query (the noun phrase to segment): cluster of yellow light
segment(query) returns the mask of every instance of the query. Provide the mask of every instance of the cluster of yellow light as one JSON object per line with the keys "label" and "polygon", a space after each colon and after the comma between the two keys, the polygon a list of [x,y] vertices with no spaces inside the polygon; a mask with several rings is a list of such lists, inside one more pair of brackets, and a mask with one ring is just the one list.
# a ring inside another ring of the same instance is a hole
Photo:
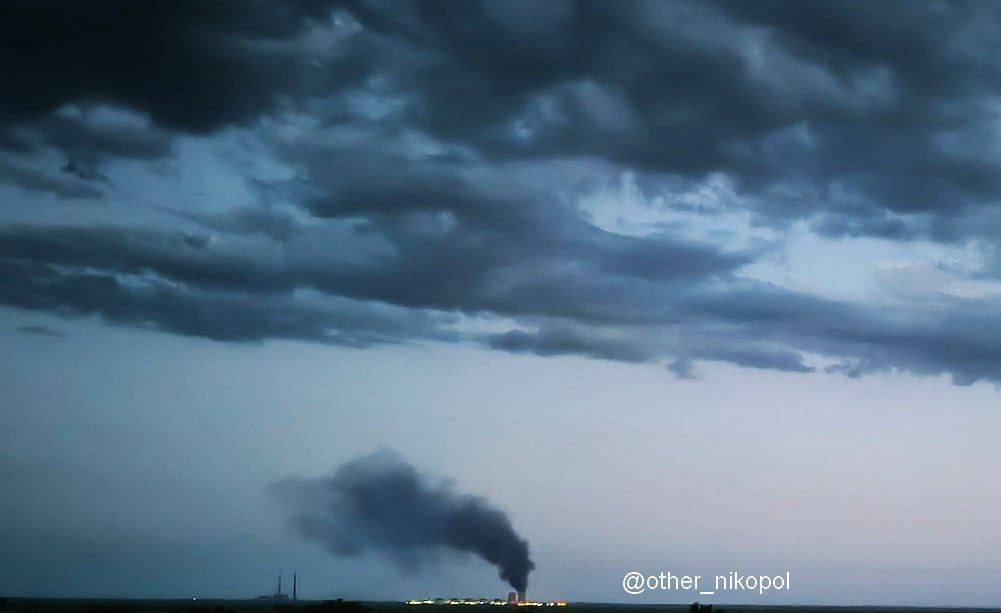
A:
{"label": "cluster of yellow light", "polygon": [[421,600],[412,599],[405,602],[409,605],[459,605],[466,606],[493,605],[498,606],[507,605],[506,601],[497,599],[489,601],[482,599],[477,600],[473,599],[439,599],[433,600],[429,599]]}

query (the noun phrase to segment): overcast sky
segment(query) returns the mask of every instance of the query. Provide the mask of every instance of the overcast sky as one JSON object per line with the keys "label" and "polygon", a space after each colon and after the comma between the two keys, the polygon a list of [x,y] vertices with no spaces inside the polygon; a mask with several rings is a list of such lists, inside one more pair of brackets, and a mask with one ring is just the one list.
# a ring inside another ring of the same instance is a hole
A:
{"label": "overcast sky", "polygon": [[502,595],[508,588],[487,563],[443,553],[413,573],[378,555],[339,560],[289,530],[287,513],[267,493],[278,479],[321,476],[358,455],[389,447],[434,479],[446,478],[506,510],[536,560],[529,595],[579,600],[691,602],[689,594],[627,598],[619,582],[626,571],[793,573],[794,590],[769,598],[729,597],[744,602],[1000,605],[1001,417],[1001,4],[991,2],[501,2],[9,2],[0,4],[0,474],[0,592],[23,595],[250,596],[270,591],[277,570],[300,572],[302,594],[380,599],[435,595]]}

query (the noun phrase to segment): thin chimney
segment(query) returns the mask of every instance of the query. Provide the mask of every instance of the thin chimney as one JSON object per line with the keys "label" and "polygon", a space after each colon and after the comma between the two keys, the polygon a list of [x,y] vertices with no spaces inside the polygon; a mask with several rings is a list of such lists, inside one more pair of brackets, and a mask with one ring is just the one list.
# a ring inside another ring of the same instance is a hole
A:
{"label": "thin chimney", "polygon": [[293,573],[293,588],[292,599],[293,601],[297,601],[297,573]]}

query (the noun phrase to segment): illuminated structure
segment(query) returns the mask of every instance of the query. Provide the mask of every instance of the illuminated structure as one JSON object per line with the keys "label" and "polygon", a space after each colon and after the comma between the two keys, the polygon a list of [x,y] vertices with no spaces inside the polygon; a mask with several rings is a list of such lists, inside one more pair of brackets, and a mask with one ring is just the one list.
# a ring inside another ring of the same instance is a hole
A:
{"label": "illuminated structure", "polygon": [[499,599],[488,600],[483,598],[476,599],[470,598],[460,598],[412,599],[405,601],[405,604],[414,606],[425,605],[479,606],[493,605],[491,606],[564,607],[569,603],[565,601],[528,601],[521,592],[510,592],[506,601]]}

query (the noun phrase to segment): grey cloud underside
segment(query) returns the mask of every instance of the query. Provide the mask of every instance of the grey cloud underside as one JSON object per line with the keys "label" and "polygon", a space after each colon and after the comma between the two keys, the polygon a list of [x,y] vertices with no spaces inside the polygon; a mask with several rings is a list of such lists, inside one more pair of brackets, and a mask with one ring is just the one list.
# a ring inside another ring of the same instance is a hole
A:
{"label": "grey cloud underside", "polygon": [[[37,228],[17,227],[0,235],[0,300],[9,305],[70,315],[94,313],[114,322],[230,341],[292,338],[357,346],[422,339],[479,341],[497,349],[548,356],[571,354],[633,362],[675,357],[726,361],[750,367],[804,372],[812,369],[803,363],[802,351],[832,357],[840,370],[851,375],[896,367],[923,374],[951,373],[957,383],[999,378],[995,359],[1001,349],[996,302],[957,300],[884,309],[799,295],[771,285],[729,278],[727,273],[646,276],[626,275],[604,264],[604,249],[581,250],[601,255],[595,259],[523,256],[501,242],[497,252],[482,253],[458,272],[436,265],[454,256],[451,245],[437,237],[443,251],[420,265],[393,257],[357,261],[330,259],[318,266],[311,258],[297,259],[295,241],[286,244],[274,260],[253,252],[180,235],[157,235],[120,229]],[[526,328],[493,335],[456,329],[454,313],[507,315]],[[688,254],[683,250],[676,267],[682,271]]]}
{"label": "grey cloud underside", "polygon": [[[139,224],[7,225],[0,229],[0,301],[12,306],[226,341],[286,338],[358,346],[426,340],[471,342],[510,352],[666,363],[675,374],[692,376],[692,361],[709,360],[794,372],[825,370],[850,375],[896,368],[920,374],[950,374],[957,383],[1001,379],[1001,329],[996,300],[937,296],[913,303],[865,304],[818,298],[749,279],[741,273],[760,256],[758,248],[689,239],[669,229],[639,237],[599,229],[575,202],[618,171],[632,171],[643,189],[725,175],[737,197],[724,207],[749,210],[761,226],[780,229],[799,219],[828,236],[874,236],[893,240],[992,241],[1000,229],[998,147],[985,133],[994,129],[1001,74],[995,61],[1001,13],[990,3],[591,3],[164,3],[140,5],[15,2],[0,7],[0,84],[19,95],[0,98],[0,181],[28,193],[50,193],[81,206],[96,205],[116,189],[106,170],[117,162],[171,161],[180,135],[208,138],[229,128],[250,131],[267,141],[272,161],[296,169],[288,179],[248,178],[257,199],[223,212],[190,211],[183,200],[157,209],[164,221]],[[145,123],[100,115],[101,105],[136,113]],[[292,138],[269,129],[286,118],[305,129]],[[463,325],[471,318],[511,324],[503,331]]]}
{"label": "grey cloud underside", "polygon": [[[997,6],[974,2],[918,7],[904,3],[824,2],[801,8],[789,3],[662,4],[664,3],[557,3],[547,7],[441,7],[431,2],[400,11],[359,9],[359,20],[400,47],[420,50],[399,88],[417,100],[405,110],[405,120],[447,140],[464,142],[491,157],[592,155],[649,171],[699,176],[712,172],[728,172],[747,194],[763,198],[758,207],[764,222],[781,224],[801,216],[821,214],[820,226],[827,232],[900,236],[912,233],[950,240],[957,231],[948,220],[959,211],[993,205],[999,190],[997,154],[982,134],[993,129],[1001,72],[988,58],[996,50],[1000,21]],[[914,216],[899,228],[892,215]],[[528,136],[520,137],[510,126],[521,125]]]}
{"label": "grey cloud underside", "polygon": [[20,326],[17,330],[25,334],[57,338],[61,338],[65,336],[63,333],[44,326],[34,325],[30,325],[26,326]]}
{"label": "grey cloud underside", "polygon": [[303,30],[311,17],[321,17],[326,9],[321,3],[215,2],[186,1],[138,4],[114,0],[87,7],[78,3],[44,0],[40,2],[8,2],[0,10],[0,33],[5,51],[0,62],[4,92],[18,92],[0,100],[0,121],[17,122],[39,117],[67,103],[90,100],[120,102],[148,113],[161,125],[197,132],[207,131],[235,122],[246,122],[271,109],[278,97],[305,77],[302,57],[266,49],[264,43],[285,41]]}
{"label": "grey cloud underside", "polygon": [[[314,105],[308,101],[358,91],[399,101],[384,132],[413,129],[468,147],[491,160],[590,155],[649,172],[697,176],[720,171],[735,179],[765,223],[782,224],[803,216],[817,217],[817,228],[825,233],[953,240],[977,231],[977,224],[959,222],[970,214],[996,221],[993,205],[999,192],[998,151],[984,134],[993,131],[1001,68],[990,60],[998,50],[1001,9],[990,3],[964,2],[918,6],[909,3],[823,2],[804,7],[783,1],[762,3],[462,3],[334,3],[345,30],[333,53],[318,57],[294,40],[331,19],[324,3],[177,2],[136,7],[110,2],[92,8],[70,3],[10,3],[2,9],[5,52],[0,69],[11,95],[0,100],[0,118],[8,127],[25,125],[66,104],[92,101],[124,104],[149,115],[159,126],[198,133],[249,122],[282,108],[309,108],[330,125],[355,121],[345,104]],[[120,133],[90,147],[111,154],[125,146]],[[59,47],[39,49],[39,40],[65,40]]]}

